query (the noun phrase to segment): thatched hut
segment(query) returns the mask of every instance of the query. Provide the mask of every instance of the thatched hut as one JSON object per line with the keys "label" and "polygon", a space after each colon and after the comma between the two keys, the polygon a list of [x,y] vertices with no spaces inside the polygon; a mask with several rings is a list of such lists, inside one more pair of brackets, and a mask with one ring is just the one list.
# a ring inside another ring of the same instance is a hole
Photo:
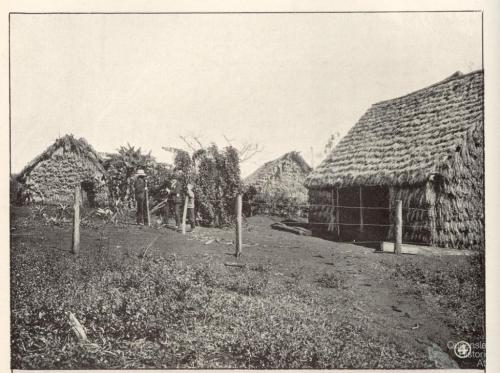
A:
{"label": "thatched hut", "polygon": [[306,187],[304,185],[305,178],[310,173],[312,169],[297,151],[291,151],[276,159],[266,163],[244,179],[245,193],[248,196],[254,201],[269,204],[277,204],[290,203],[295,205],[300,204],[306,204],[308,196]]}
{"label": "thatched hut", "polygon": [[384,240],[393,238],[392,220],[396,200],[403,200],[403,242],[464,249],[482,249],[484,244],[484,144],[483,121],[483,71],[477,71],[464,75],[457,73],[445,80],[402,97],[377,103],[371,107],[325,159],[306,179],[311,207],[309,217],[310,223],[324,223],[315,226],[330,230],[337,240]]}
{"label": "thatched hut", "polygon": [[83,203],[91,206],[106,203],[108,194],[105,179],[106,173],[103,167],[101,157],[84,138],[77,139],[71,134],[58,139],[42,153],[30,162],[20,173],[17,179],[23,187],[23,192],[28,200],[35,202],[41,202],[50,204],[57,203],[69,203],[73,201],[75,187],[81,184]]}

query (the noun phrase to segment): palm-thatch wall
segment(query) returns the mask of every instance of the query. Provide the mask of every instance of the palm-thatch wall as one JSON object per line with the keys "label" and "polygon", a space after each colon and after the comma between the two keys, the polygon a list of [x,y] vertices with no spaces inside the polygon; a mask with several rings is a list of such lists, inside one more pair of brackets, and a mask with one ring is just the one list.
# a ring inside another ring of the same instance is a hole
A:
{"label": "palm-thatch wall", "polygon": [[295,205],[306,204],[308,199],[307,190],[304,184],[305,179],[312,169],[298,152],[292,151],[272,161],[266,163],[244,179],[244,184],[246,195],[252,195],[252,200],[258,202],[262,202],[270,204],[275,203],[291,203]]}
{"label": "palm-thatch wall", "polygon": [[20,173],[17,179],[22,184],[25,197],[30,201],[48,203],[72,203],[74,196],[74,190],[77,185],[82,185],[83,193],[90,199],[92,204],[106,204],[108,194],[105,179],[105,171],[102,165],[100,156],[84,138],[77,139],[71,134],[58,139],[42,153],[30,162]]}
{"label": "palm-thatch wall", "polygon": [[[389,219],[389,227],[379,227],[386,239],[392,239],[393,212],[397,200],[403,200],[403,241],[463,249],[484,249],[484,198],[483,75],[482,70],[465,75],[458,73],[443,81],[405,96],[373,105],[341,141],[332,152],[307,178],[306,185],[309,189],[310,204],[329,205],[312,207],[309,216],[310,222],[329,223],[321,226],[342,238],[342,231],[358,229],[360,239],[371,239],[362,233],[361,223],[377,225],[377,219],[370,221],[365,220],[368,209],[358,209],[357,218],[359,225],[342,226],[342,214],[346,201],[335,197],[340,189],[344,196],[348,192],[361,194],[356,206],[371,204],[380,208],[378,218]],[[369,188],[377,188],[381,193],[375,198]],[[383,207],[387,208],[385,216]],[[366,215],[361,217],[359,211]]]}

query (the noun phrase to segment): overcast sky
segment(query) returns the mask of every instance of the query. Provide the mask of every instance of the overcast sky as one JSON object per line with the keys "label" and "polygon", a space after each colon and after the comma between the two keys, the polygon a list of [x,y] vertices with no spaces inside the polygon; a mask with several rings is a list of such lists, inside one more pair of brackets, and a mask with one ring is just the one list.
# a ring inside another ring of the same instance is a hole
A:
{"label": "overcast sky", "polygon": [[292,150],[299,150],[310,163],[312,147],[317,154],[314,159],[315,166],[322,160],[320,155],[329,135],[337,131],[344,135],[373,103],[402,95],[442,80],[458,70],[467,73],[481,68],[481,13],[407,13],[403,14],[305,14],[103,15],[11,15],[11,117],[12,171],[17,172],[61,135],[69,133],[86,138],[96,150],[109,152],[128,142],[152,153],[158,160],[169,161],[171,156],[160,147],[184,145],[178,135],[196,134],[207,143],[212,141],[225,146],[224,134],[237,144],[248,140],[259,143],[264,150],[242,166],[244,176],[263,163]]}

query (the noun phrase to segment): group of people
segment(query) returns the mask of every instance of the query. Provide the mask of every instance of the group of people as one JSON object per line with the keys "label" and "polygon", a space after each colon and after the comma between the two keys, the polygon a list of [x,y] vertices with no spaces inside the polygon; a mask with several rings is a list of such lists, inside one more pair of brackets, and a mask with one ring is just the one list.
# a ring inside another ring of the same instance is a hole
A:
{"label": "group of people", "polygon": [[[169,219],[173,214],[176,228],[180,227],[184,201],[187,195],[187,220],[193,230],[196,224],[195,214],[194,210],[195,206],[195,197],[192,183],[187,183],[185,190],[177,178],[173,178],[165,189],[166,201],[161,210],[162,223],[168,224]],[[147,206],[148,191],[145,170],[139,169],[136,174],[136,178],[134,186],[137,206],[136,219],[138,225],[143,225],[148,223]]]}

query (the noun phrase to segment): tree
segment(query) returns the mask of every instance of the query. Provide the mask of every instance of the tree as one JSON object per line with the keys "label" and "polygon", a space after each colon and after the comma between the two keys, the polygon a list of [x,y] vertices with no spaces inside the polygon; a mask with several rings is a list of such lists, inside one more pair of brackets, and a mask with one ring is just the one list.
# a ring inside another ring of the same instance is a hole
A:
{"label": "tree", "polygon": [[340,138],[340,134],[338,131],[330,135],[330,136],[326,144],[325,145],[323,153],[326,156],[331,153],[331,152],[338,142]]}
{"label": "tree", "polygon": [[[263,148],[256,142],[249,141],[245,141],[238,145],[235,145],[235,139],[230,139],[225,135],[223,135],[228,147],[234,148],[239,156],[239,162],[240,164],[250,159],[257,154],[263,151]],[[200,151],[204,150],[213,144],[206,146],[203,141],[202,136],[190,133],[186,135],[179,135],[179,137],[184,143],[189,151],[193,153],[193,155]],[[164,147],[165,150],[170,151],[181,151],[181,149],[169,147]]]}
{"label": "tree", "polygon": [[245,141],[237,148],[233,146],[234,140],[229,139],[226,135],[222,135],[226,141],[228,146],[234,148],[237,152],[241,163],[242,163],[250,159],[257,154],[263,151],[263,148],[257,142],[253,142]]}
{"label": "tree", "polygon": [[[236,149],[232,147],[226,147],[222,151],[213,143],[207,150],[200,161],[197,174],[197,184],[198,191],[204,202],[200,205],[201,219],[210,224],[214,224],[218,226],[231,224],[234,218],[234,202],[237,195],[242,192],[242,186],[239,155]],[[202,213],[206,210],[206,214]]]}
{"label": "tree", "polygon": [[174,170],[183,187],[189,182],[193,184],[196,197],[196,210],[203,224],[221,226],[231,224],[234,217],[234,200],[242,188],[238,150],[230,146],[220,150],[215,144],[211,144],[194,150],[191,156],[186,150],[164,146],[165,150],[175,152],[174,163]]}
{"label": "tree", "polygon": [[133,207],[135,203],[134,186],[134,176],[138,169],[143,169],[148,176],[150,195],[155,199],[161,198],[161,191],[168,180],[172,172],[171,168],[164,164],[159,163],[152,157],[150,152],[146,154],[142,153],[141,149],[127,144],[127,146],[121,146],[116,153],[108,154],[104,162],[104,167],[107,172],[107,179],[110,196],[115,208],[122,207]]}

